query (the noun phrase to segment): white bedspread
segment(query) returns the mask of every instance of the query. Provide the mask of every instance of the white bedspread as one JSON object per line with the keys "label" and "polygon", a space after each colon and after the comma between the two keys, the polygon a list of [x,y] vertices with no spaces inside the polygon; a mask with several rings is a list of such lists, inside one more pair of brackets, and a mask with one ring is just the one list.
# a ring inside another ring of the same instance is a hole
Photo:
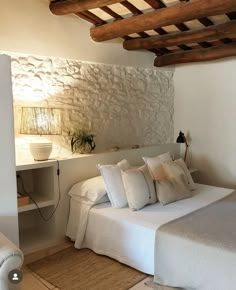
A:
{"label": "white bedspread", "polygon": [[92,207],[94,204],[91,202],[81,202],[77,200],[72,197],[70,201],[70,214],[68,223],[67,228],[66,236],[70,237],[72,241],[75,241],[75,247],[79,249],[81,248],[84,238],[87,226],[89,212]]}
{"label": "white bedspread", "polygon": [[154,282],[174,287],[179,287],[190,290],[227,290],[236,289],[236,229],[235,225],[236,215],[236,190],[233,193],[218,201],[185,216],[164,225],[158,229],[156,236],[155,259],[155,271]]}
{"label": "white bedspread", "polygon": [[78,247],[78,241],[83,241],[82,247],[89,248],[98,253],[106,255],[148,274],[154,274],[154,256],[155,234],[157,229],[162,225],[170,221],[185,215],[226,196],[234,190],[202,185],[197,185],[197,189],[194,193],[193,197],[170,204],[164,207],[158,203],[148,206],[141,210],[133,212],[129,208],[117,209],[111,208],[110,203],[105,203],[97,205],[91,208],[88,217],[86,232],[84,237],[84,228],[81,229],[81,221],[78,227],[78,221],[81,211],[78,207],[78,203],[71,201],[71,208],[67,234],[72,240],[76,241],[75,247]]}

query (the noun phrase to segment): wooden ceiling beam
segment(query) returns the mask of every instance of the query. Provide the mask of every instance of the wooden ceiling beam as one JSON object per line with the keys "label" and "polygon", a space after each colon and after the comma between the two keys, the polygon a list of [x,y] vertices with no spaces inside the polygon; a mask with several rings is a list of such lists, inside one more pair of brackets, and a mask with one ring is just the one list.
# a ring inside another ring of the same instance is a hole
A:
{"label": "wooden ceiling beam", "polygon": [[79,0],[81,1],[75,0],[71,0],[61,1],[55,0],[57,1],[52,1],[49,6],[50,9],[53,14],[59,15],[63,15],[73,13],[77,13],[86,11],[91,9],[98,8],[118,3],[119,3],[125,0]]}
{"label": "wooden ceiling beam", "polygon": [[176,32],[165,35],[159,36],[153,36],[145,39],[143,38],[138,38],[126,41],[124,41],[123,45],[124,49],[129,50],[133,50],[146,49],[167,47],[185,45],[191,43],[196,43],[215,40],[220,39],[227,37],[231,38],[236,37],[236,20],[222,24],[215,25],[200,29],[190,31],[182,32]]}
{"label": "wooden ceiling beam", "polygon": [[[110,8],[105,6],[100,8],[102,10],[108,14],[116,20],[114,21],[118,21],[124,18],[122,16],[118,14]],[[165,48],[161,48],[163,49],[148,49],[148,50],[157,55],[161,55],[169,52],[169,50]],[[150,36],[146,33],[142,31],[137,33],[139,35],[143,38],[146,38]],[[122,36],[122,38],[128,37],[130,36]],[[127,2],[126,0],[125,2]]]}
{"label": "wooden ceiling beam", "polygon": [[235,20],[236,18],[236,11],[234,12],[228,13],[227,16],[228,16],[230,20]]}
{"label": "wooden ceiling beam", "polygon": [[209,1],[203,0],[196,0],[189,2],[182,2],[173,6],[159,9],[155,11],[125,19],[111,23],[106,24],[99,27],[91,28],[90,33],[93,40],[99,42],[109,40],[131,34],[164,26],[176,24],[183,22],[201,18],[209,16],[228,13],[236,10],[236,0],[213,0]]}
{"label": "wooden ceiling beam", "polygon": [[186,63],[199,62],[213,60],[228,57],[236,56],[236,42],[229,44],[224,44],[220,46],[216,47],[198,49],[190,51],[184,52],[173,53],[161,56],[156,57],[155,61],[154,62],[154,66],[159,67],[170,65]]}

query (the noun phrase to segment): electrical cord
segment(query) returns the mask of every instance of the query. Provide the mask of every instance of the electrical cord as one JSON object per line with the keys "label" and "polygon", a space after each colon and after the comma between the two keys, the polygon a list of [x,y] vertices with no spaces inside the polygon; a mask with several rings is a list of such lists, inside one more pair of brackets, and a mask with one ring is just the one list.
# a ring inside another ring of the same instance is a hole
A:
{"label": "electrical cord", "polygon": [[37,203],[34,199],[29,192],[27,192],[25,188],[23,178],[19,175],[21,174],[17,174],[17,179],[18,177],[21,183],[22,189],[24,193],[25,194],[26,194],[35,205],[36,206],[39,213],[42,219],[46,222],[50,221],[53,216],[55,213],[59,205],[61,197],[60,180],[60,170],[59,161],[57,160],[56,159],[57,163],[57,173],[58,191],[58,200],[56,205],[53,211],[49,216],[50,217],[45,217],[42,212],[41,208],[39,207]]}

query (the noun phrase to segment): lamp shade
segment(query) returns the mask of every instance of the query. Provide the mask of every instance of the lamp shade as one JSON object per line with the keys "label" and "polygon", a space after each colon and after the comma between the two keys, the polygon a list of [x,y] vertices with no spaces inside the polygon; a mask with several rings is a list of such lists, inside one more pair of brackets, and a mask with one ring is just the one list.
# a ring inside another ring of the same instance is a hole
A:
{"label": "lamp shade", "polygon": [[61,116],[60,111],[61,110],[52,108],[32,107],[23,107],[22,109],[21,120],[21,127],[20,132],[21,134],[38,135],[60,135],[61,133]]}
{"label": "lamp shade", "polygon": [[186,141],[186,139],[184,134],[181,130],[179,133],[179,136],[177,138],[176,143],[185,143]]}
{"label": "lamp shade", "polygon": [[184,161],[186,161],[187,155],[187,151],[189,146],[187,142],[186,138],[183,132],[181,131],[180,130],[179,135],[176,140],[176,143],[185,143],[186,148],[185,149]]}
{"label": "lamp shade", "polygon": [[[32,107],[23,107],[21,117],[21,127],[20,134],[37,135],[61,135],[61,117],[60,110],[52,108]],[[48,160],[49,157],[52,151],[52,144],[49,140],[45,141],[41,137],[40,140],[35,140],[29,144],[30,151],[34,159],[38,161]]]}

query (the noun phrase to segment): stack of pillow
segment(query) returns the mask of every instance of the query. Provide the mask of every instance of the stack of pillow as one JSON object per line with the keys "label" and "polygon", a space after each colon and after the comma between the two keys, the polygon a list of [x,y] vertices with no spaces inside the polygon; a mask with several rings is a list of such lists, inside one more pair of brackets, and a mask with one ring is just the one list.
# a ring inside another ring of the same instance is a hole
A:
{"label": "stack of pillow", "polygon": [[89,198],[96,203],[106,201],[107,195],[113,208],[123,208],[128,206],[132,210],[138,210],[148,205],[156,203],[158,200],[163,205],[165,205],[175,201],[187,198],[192,196],[191,191],[195,189],[195,185],[188,169],[183,159],[172,160],[170,153],[165,153],[155,157],[142,157],[145,163],[144,166],[132,168],[127,160],[125,159],[115,165],[97,165],[100,171],[102,176],[89,179],[73,186],[69,193],[74,198],[79,195],[79,199],[84,198]]}

